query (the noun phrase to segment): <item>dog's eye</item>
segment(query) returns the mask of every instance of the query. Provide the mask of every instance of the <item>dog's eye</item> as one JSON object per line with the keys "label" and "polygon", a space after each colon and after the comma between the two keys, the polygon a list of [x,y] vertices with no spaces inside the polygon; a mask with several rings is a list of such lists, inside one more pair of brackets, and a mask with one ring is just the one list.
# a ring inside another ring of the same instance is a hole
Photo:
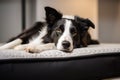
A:
{"label": "dog's eye", "polygon": [[63,33],[62,32],[62,30],[60,29],[56,29],[56,32],[59,34]]}
{"label": "dog's eye", "polygon": [[71,28],[71,30],[70,31],[73,37],[77,35],[77,32],[75,28]]}
{"label": "dog's eye", "polygon": [[73,37],[77,35],[77,32],[72,32],[72,35]]}

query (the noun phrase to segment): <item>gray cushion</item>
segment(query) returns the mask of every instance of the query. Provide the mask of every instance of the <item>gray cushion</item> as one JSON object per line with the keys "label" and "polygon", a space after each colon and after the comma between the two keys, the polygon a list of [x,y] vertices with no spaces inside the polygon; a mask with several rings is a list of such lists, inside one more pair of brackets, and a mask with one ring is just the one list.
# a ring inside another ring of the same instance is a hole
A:
{"label": "gray cushion", "polygon": [[27,58],[61,58],[70,57],[83,56],[90,55],[103,54],[108,53],[106,54],[111,53],[115,53],[120,52],[120,44],[102,44],[98,45],[91,45],[87,47],[74,49],[72,53],[67,53],[57,50],[50,50],[44,51],[40,53],[33,53],[35,54],[28,53],[24,51],[18,51],[10,49],[8,50],[0,50],[0,59],[12,59]]}

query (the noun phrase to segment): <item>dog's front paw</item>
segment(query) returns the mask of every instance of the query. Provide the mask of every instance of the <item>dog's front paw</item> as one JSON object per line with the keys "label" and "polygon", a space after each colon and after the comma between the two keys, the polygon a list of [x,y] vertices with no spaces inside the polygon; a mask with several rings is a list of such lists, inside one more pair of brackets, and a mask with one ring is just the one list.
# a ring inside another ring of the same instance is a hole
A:
{"label": "dog's front paw", "polygon": [[29,45],[24,49],[26,52],[33,53],[38,53],[43,51],[43,50],[39,48],[40,49],[37,49],[37,45]]}
{"label": "dog's front paw", "polygon": [[37,53],[38,52],[35,48],[35,46],[32,46],[31,45],[27,46],[24,50],[27,52],[32,53]]}

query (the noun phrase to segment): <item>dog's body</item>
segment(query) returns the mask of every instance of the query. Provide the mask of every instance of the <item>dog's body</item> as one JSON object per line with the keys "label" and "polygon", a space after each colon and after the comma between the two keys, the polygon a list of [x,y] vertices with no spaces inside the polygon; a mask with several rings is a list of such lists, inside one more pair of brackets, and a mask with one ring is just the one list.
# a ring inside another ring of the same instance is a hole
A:
{"label": "dog's body", "polygon": [[[88,32],[89,27],[95,28],[94,24],[88,19],[81,18],[77,16],[73,16],[69,17],[67,16],[63,16],[61,13],[54,9],[50,7],[45,7],[46,15],[46,22],[37,22],[34,26],[29,29],[25,31],[19,35],[15,37],[10,40],[10,43],[6,44],[5,46],[1,47],[1,49],[12,48],[19,50],[26,50],[28,52],[40,52],[44,50],[56,49],[67,52],[71,52],[74,48],[87,47],[87,45],[92,44],[98,44],[99,42],[95,40],[92,40]],[[29,43],[30,38],[33,36],[37,35],[38,33],[38,36],[31,41]],[[14,43],[14,46],[12,46],[10,45]],[[17,45],[19,44],[24,44],[22,45]]]}

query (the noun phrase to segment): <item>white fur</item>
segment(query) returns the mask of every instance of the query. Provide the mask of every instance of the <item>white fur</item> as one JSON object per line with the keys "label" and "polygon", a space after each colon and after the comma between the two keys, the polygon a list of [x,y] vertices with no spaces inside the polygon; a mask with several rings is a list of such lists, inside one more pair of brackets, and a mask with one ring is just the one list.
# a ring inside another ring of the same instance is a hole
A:
{"label": "white fur", "polygon": [[[32,51],[33,52],[37,52],[35,51],[39,49],[36,49],[37,47],[36,46],[44,44],[41,42],[43,41],[42,37],[44,37],[47,33],[47,26],[46,26],[44,27],[43,28],[40,32],[39,36],[35,38],[31,41],[30,40],[29,44],[19,45],[14,48],[14,49],[19,50],[26,50],[27,52]],[[40,49],[41,49],[41,48],[40,47]],[[39,51],[40,51],[41,50],[39,50]]]}
{"label": "white fur", "polygon": [[63,15],[62,18],[73,19],[74,21],[74,16],[70,15]]}
{"label": "white fur", "polygon": [[37,44],[27,44],[19,45],[14,48],[16,50],[26,50],[24,51],[29,52],[40,53],[42,51],[54,49],[56,49],[55,44],[53,43],[49,43],[47,44],[39,44],[41,45]]}
{"label": "white fur", "polygon": [[55,46],[55,44],[53,43],[47,43],[49,44],[45,44],[37,45],[38,44],[34,45],[27,45],[29,46],[25,48],[26,52],[31,52],[38,53],[42,51],[54,49],[56,49]]}
{"label": "white fur", "polygon": [[18,50],[26,50],[24,49],[28,47],[28,44],[21,44],[23,45],[18,45],[13,48],[13,49]]}
{"label": "white fur", "polygon": [[64,31],[62,35],[59,39],[57,45],[57,49],[60,50],[64,50],[63,45],[62,47],[62,42],[65,41],[69,41],[71,45],[70,44],[69,50],[72,51],[73,47],[73,41],[71,37],[70,31],[70,27],[72,23],[71,22],[70,20],[66,20],[65,23],[65,27]]}
{"label": "white fur", "polygon": [[17,39],[4,45],[0,47],[0,50],[5,49],[11,49],[18,45],[19,45],[23,42],[22,41],[21,39]]}
{"label": "white fur", "polygon": [[43,41],[42,37],[44,37],[47,33],[47,26],[43,27],[44,28],[40,31],[39,32],[39,36],[31,41],[30,42],[29,44],[43,44],[42,41]]}

